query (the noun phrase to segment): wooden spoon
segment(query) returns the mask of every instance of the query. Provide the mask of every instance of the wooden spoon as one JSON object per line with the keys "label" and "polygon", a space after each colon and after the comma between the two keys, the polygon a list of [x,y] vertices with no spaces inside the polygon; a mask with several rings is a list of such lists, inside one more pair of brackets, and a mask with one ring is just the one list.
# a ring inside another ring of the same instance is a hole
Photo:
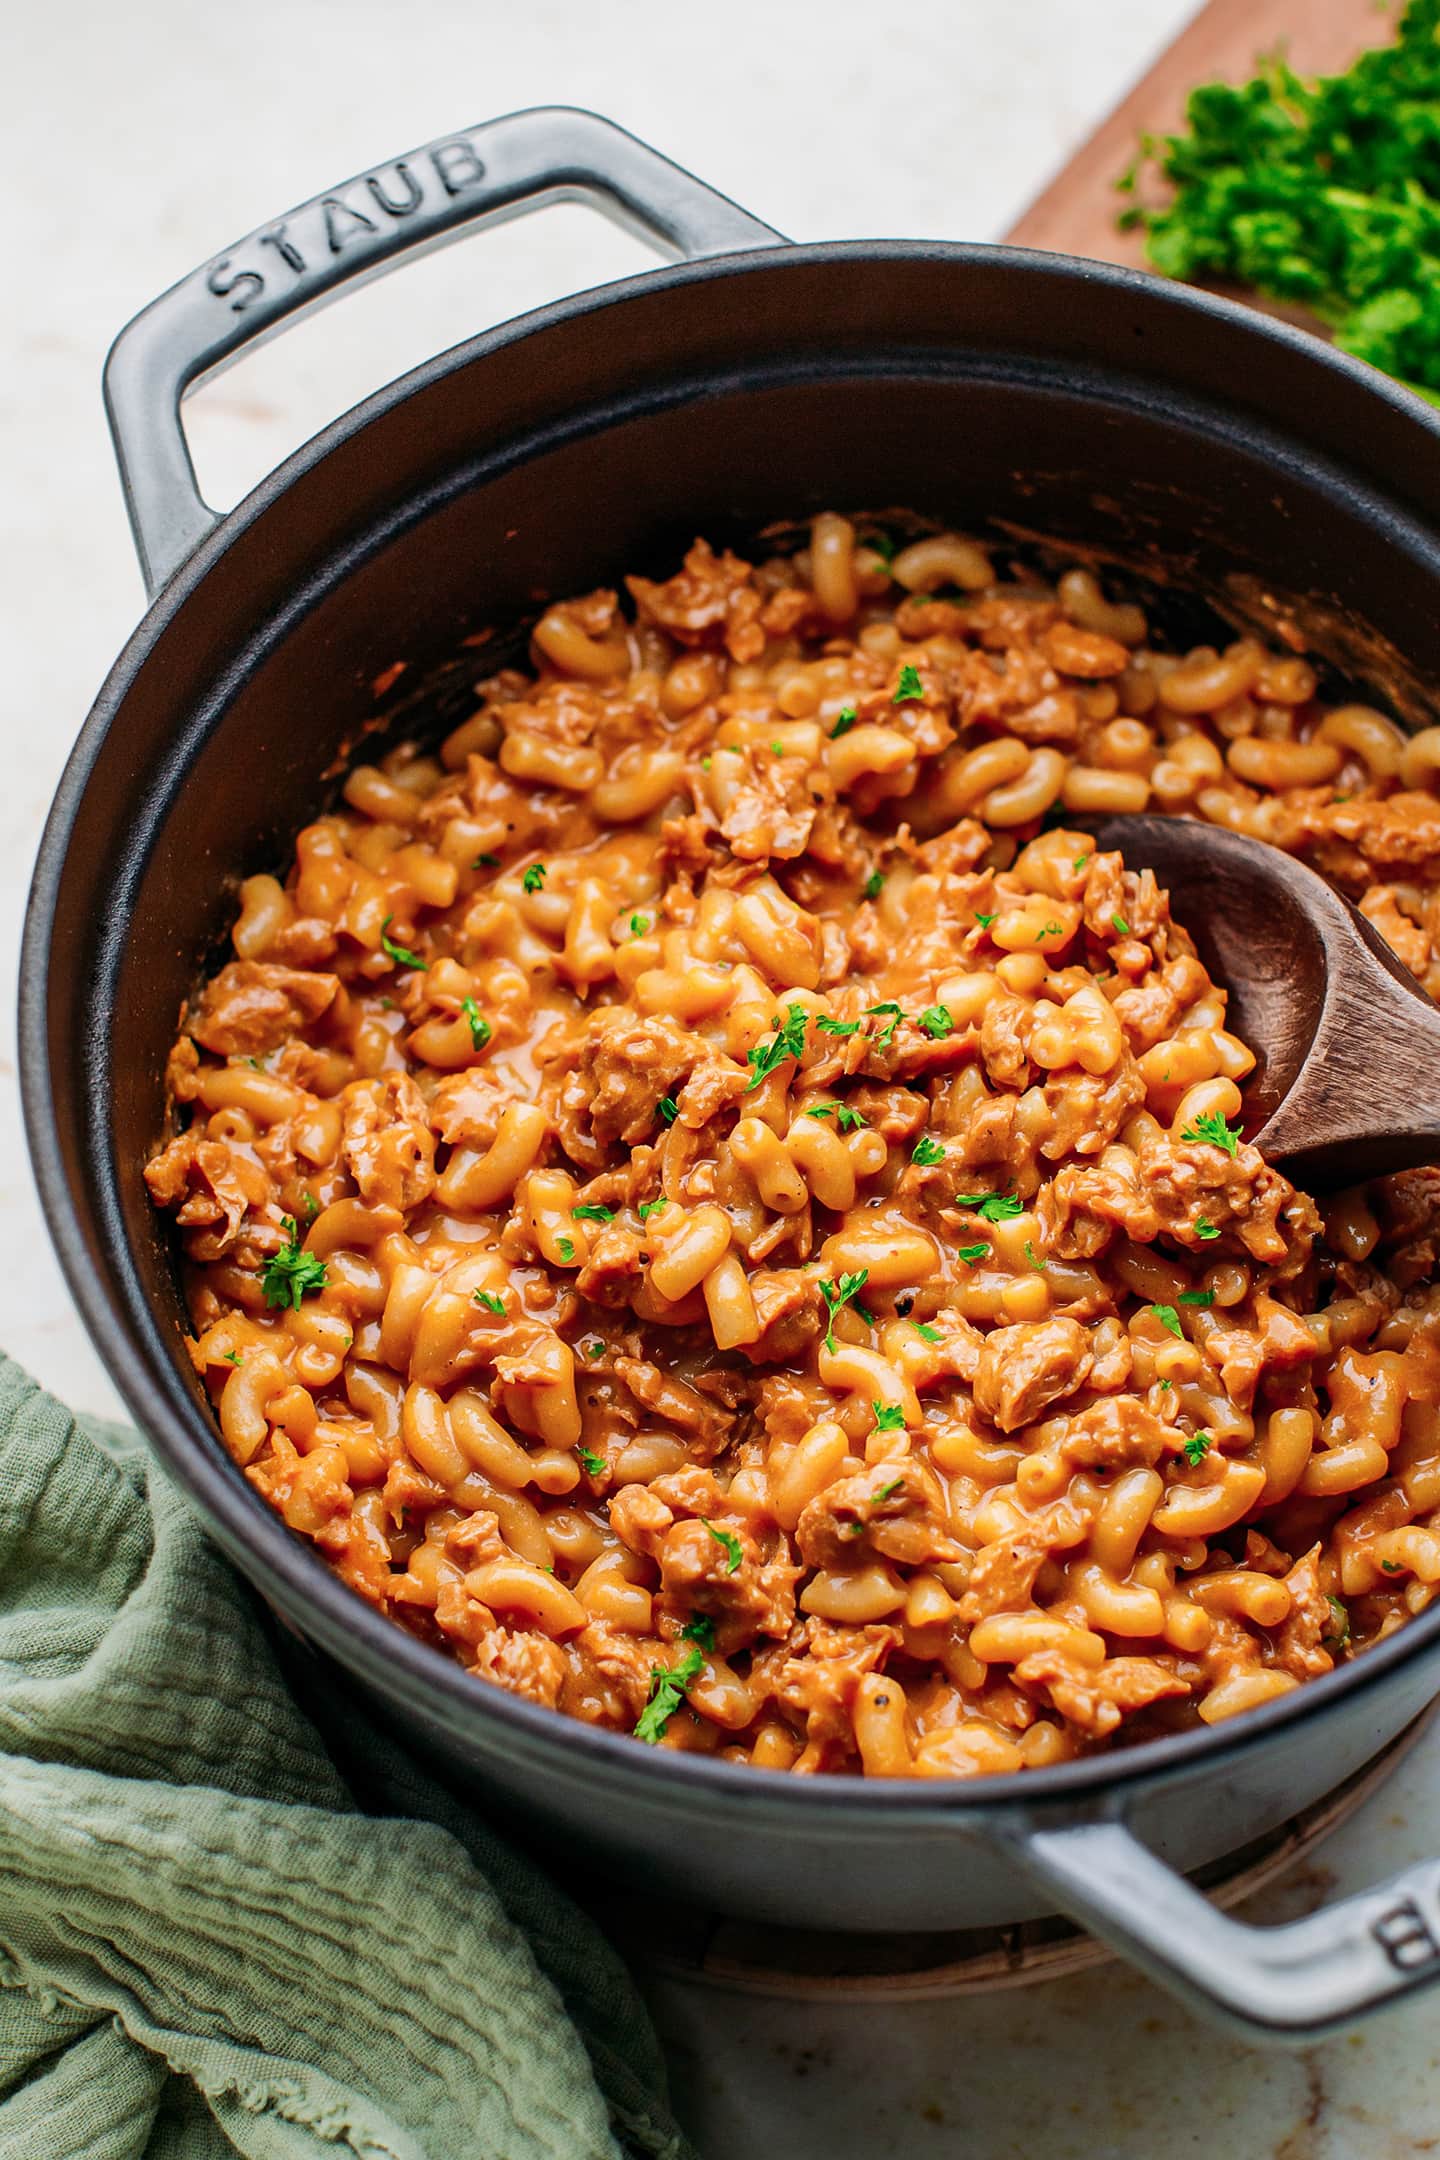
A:
{"label": "wooden spoon", "polygon": [[1244,1087],[1244,1131],[1265,1156],[1304,1186],[1342,1185],[1440,1159],[1440,1011],[1367,920],[1318,875],[1275,847],[1193,819],[1138,815],[1074,821],[1093,832],[1100,849],[1120,851],[1129,870],[1149,869],[1170,894],[1173,917],[1189,931],[1212,978],[1229,992],[1228,1025],[1257,1054],[1257,1068]]}

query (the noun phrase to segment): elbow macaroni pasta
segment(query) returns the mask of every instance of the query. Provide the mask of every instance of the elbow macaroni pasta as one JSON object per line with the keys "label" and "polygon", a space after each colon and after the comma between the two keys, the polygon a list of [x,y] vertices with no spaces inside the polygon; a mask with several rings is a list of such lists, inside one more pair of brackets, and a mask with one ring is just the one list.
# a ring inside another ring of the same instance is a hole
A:
{"label": "elbow macaroni pasta", "polygon": [[1156,885],[1066,826],[1066,814],[1157,809],[1213,819],[1304,855],[1351,894],[1433,996],[1440,986],[1440,726],[1410,737],[1369,706],[1323,704],[1307,662],[1249,639],[1175,655],[1152,645],[1144,611],[1073,567],[1051,587],[954,531],[909,539],[826,512],[801,548],[750,564],[697,543],[674,578],[551,605],[533,630],[532,673],[499,673],[435,752],[404,742],[350,774],[336,809],[301,832],[289,876],[246,880],[227,964],[187,1011],[168,1075],[180,1126],[146,1174],[182,1234],[194,1341],[225,1445],[257,1490],[363,1597],[486,1681],[591,1722],[774,1770],[939,1778],[1012,1772],[1245,1712],[1332,1668],[1426,1607],[1440,1586],[1440,1184],[1423,1170],[1313,1202],[1263,1162],[1238,1129],[1252,1056]]}

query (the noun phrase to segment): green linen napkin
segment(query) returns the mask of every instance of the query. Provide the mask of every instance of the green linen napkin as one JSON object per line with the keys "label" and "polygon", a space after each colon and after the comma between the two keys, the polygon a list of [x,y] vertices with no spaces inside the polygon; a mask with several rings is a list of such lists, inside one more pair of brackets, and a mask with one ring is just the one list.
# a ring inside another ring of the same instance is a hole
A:
{"label": "green linen napkin", "polygon": [[625,1969],[577,1907],[343,1699],[332,1699],[319,1666],[302,1710],[278,1666],[256,1604],[131,1432],[78,1422],[0,1354],[0,2155],[9,2160],[511,2160],[684,2160],[689,2149],[669,2118],[659,2048]]}

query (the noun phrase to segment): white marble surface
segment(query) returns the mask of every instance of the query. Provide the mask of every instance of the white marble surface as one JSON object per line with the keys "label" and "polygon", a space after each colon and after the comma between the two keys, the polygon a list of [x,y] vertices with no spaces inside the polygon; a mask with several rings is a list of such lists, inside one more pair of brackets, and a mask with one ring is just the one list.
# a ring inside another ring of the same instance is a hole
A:
{"label": "white marble surface", "polygon": [[[954,0],[903,10],[859,0],[739,0],[707,10],[643,0],[531,0],[521,9],[483,0],[249,0],[243,9],[206,9],[189,0],[134,0],[125,8],[10,9],[0,29],[11,189],[34,197],[11,227],[11,272],[0,333],[0,590],[3,594],[7,785],[0,797],[0,1001],[9,1013],[28,866],[51,792],[88,702],[143,605],[100,413],[99,368],[108,337],[137,306],[234,236],[342,176],[455,126],[531,102],[572,101],[612,114],[793,236],[994,236],[1193,9],[1188,0]],[[892,2152],[983,2160],[1152,2160],[1218,2150],[1283,2160],[1388,2160],[1440,2148],[1435,2009],[1422,2002],[1302,2057],[1262,2056],[1205,2032],[1142,1981],[1117,1969],[1015,1995],[886,2009],[771,2005],[659,1982],[655,1995],[684,2106],[710,2160],[735,2160],[765,2146],[796,2160],[875,2160]],[[487,322],[644,264],[642,249],[584,211],[568,209],[482,237],[358,295],[237,368],[193,400],[191,431],[206,491],[223,506],[331,415],[402,369]],[[7,1258],[6,1345],[49,1384],[95,1411],[116,1406],[50,1257],[25,1161],[8,1030],[0,1062],[0,1250]],[[1260,1901],[1271,1915],[1440,1849],[1434,1736],[1296,1886]]]}

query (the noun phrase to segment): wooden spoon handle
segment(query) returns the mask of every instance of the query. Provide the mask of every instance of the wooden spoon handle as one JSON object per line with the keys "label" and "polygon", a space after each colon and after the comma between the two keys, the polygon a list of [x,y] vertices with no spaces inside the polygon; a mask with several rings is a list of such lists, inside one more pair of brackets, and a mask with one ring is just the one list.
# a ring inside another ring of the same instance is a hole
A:
{"label": "wooden spoon handle", "polygon": [[1320,927],[1328,962],[1322,1007],[1311,1049],[1292,1087],[1255,1138],[1262,1151],[1300,1182],[1316,1185],[1348,1184],[1386,1172],[1440,1160],[1440,1012],[1363,915],[1326,887]]}

